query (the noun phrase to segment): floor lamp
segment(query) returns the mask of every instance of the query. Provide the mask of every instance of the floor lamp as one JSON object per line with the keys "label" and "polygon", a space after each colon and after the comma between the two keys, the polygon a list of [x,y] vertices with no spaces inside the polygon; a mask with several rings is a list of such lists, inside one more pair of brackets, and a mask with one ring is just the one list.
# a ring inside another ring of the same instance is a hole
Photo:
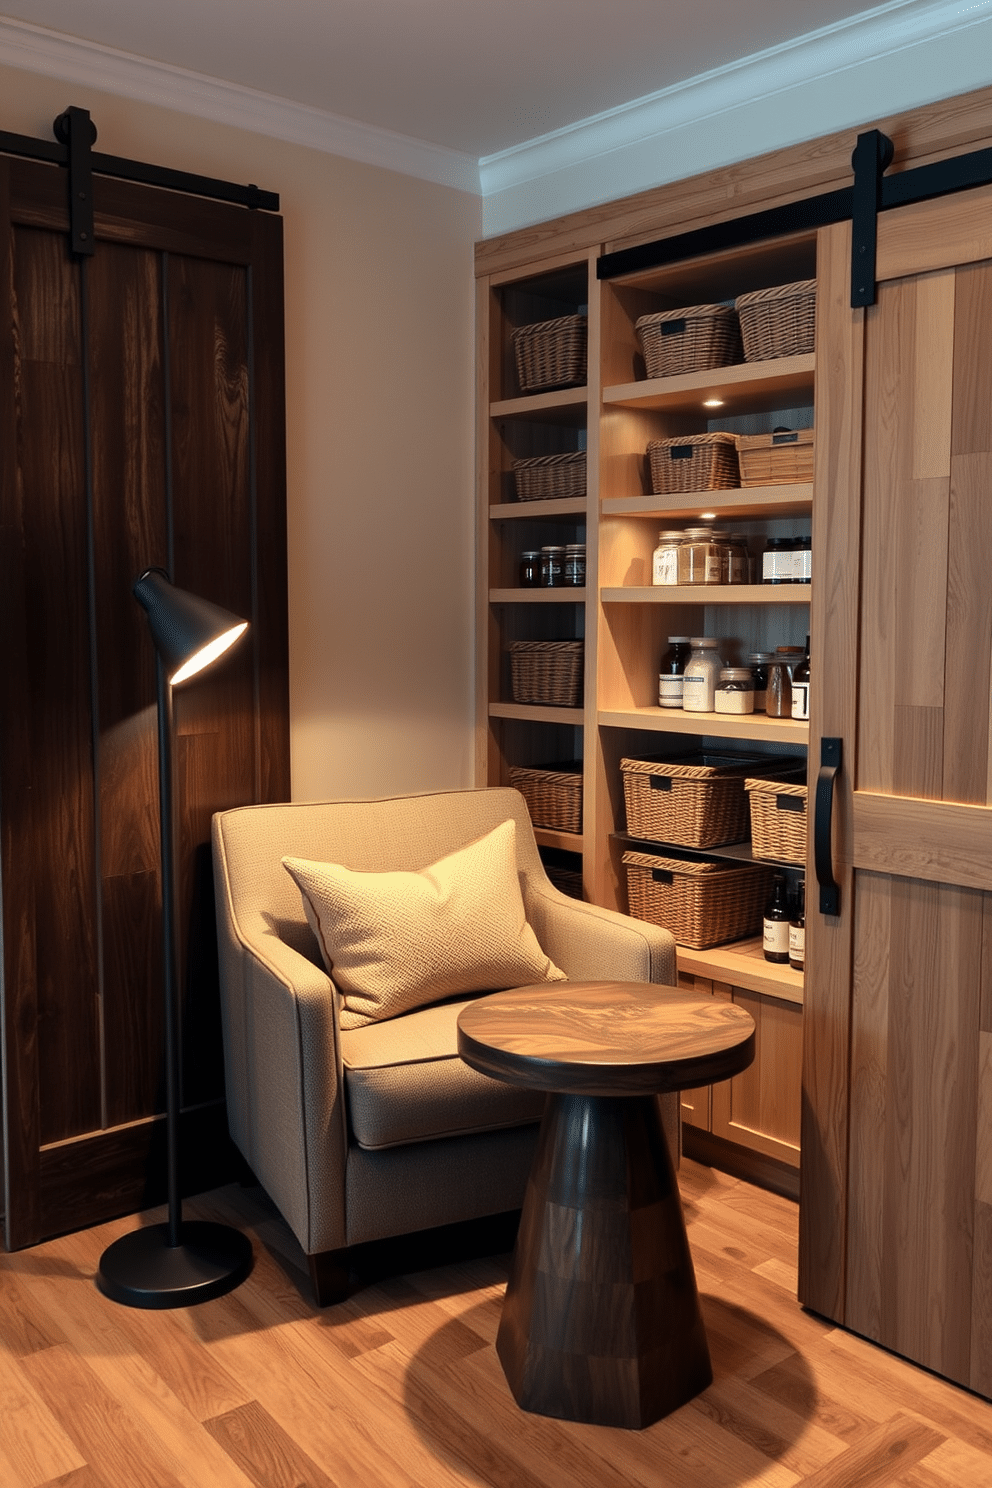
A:
{"label": "floor lamp", "polygon": [[251,1240],[236,1229],[219,1223],[182,1221],[178,1171],[179,1065],[179,1002],[173,802],[173,688],[210,665],[243,635],[248,623],[207,601],[174,586],[164,570],[152,567],[139,576],[132,591],[145,610],[156,651],[164,977],[168,1222],[141,1228],[118,1239],[103,1252],[97,1277],[98,1288],[111,1300],[134,1307],[160,1309],[186,1306],[220,1296],[236,1287],[247,1276],[252,1264]]}

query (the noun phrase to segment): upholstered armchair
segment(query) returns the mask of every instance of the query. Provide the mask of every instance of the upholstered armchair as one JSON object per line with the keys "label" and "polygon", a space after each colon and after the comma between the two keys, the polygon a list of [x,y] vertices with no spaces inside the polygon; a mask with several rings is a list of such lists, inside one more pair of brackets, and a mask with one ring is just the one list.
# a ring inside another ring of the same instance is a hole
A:
{"label": "upholstered armchair", "polygon": [[[353,1003],[329,975],[318,922],[283,859],[341,865],[360,874],[417,874],[511,822],[518,881],[528,924],[554,973],[576,980],[639,980],[675,985],[675,946],[669,932],[568,897],[554,888],[544,872],[524,798],[511,788],[446,792],[380,800],[252,806],[221,812],[212,819],[227,1099],[231,1137],[302,1246],[319,1306],[345,1295],[349,1246],[512,1210],[521,1206],[544,1096],[502,1084],[471,1070],[456,1054],[456,1018],[469,993],[372,1021],[348,1011]],[[677,1096],[662,1098],[666,1130],[677,1154]],[[483,980],[471,995],[500,988]]]}

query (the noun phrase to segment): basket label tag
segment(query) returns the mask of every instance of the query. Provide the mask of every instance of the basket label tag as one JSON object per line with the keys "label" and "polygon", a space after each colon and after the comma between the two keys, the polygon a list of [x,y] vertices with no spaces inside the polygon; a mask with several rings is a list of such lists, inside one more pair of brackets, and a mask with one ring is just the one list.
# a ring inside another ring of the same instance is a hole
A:
{"label": "basket label tag", "polygon": [[806,801],[803,797],[789,796],[776,796],[775,800],[777,809],[781,811],[802,812],[806,810]]}
{"label": "basket label tag", "polygon": [[664,321],[660,323],[660,329],[662,337],[685,333],[686,327],[686,318],[678,318],[670,321]]}
{"label": "basket label tag", "polygon": [[672,787],[672,777],[668,776],[649,776],[651,789],[656,790],[670,791]]}
{"label": "basket label tag", "polygon": [[787,431],[779,433],[772,433],[772,445],[782,445],[798,442],[798,431]]}
{"label": "basket label tag", "polygon": [[654,868],[651,870],[652,880],[657,883],[671,885],[675,879],[672,871]]}
{"label": "basket label tag", "polygon": [[680,460],[691,459],[695,449],[695,445],[684,445],[674,446],[670,448],[669,452],[671,460]]}

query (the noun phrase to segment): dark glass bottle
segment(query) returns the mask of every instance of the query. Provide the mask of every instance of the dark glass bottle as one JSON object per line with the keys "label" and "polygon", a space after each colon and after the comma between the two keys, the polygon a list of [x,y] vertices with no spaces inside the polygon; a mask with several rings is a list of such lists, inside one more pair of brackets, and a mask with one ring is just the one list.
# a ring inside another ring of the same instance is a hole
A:
{"label": "dark glass bottle", "polygon": [[787,904],[784,877],[780,874],[775,874],[771,894],[764,910],[763,923],[763,952],[766,960],[780,964],[787,964],[789,960],[789,934],[790,916]]}
{"label": "dark glass bottle", "polygon": [[810,680],[809,657],[809,636],[807,636],[804,658],[793,669],[792,680],[791,716],[795,719],[809,720],[809,694]]}
{"label": "dark glass bottle", "polygon": [[796,905],[789,927],[789,947],[788,958],[790,967],[799,972],[804,972],[805,956],[805,879],[800,877],[797,889]]}
{"label": "dark glass bottle", "polygon": [[685,668],[691,654],[690,638],[683,636],[668,636],[668,648],[662,657],[659,666],[659,691],[658,698],[659,706],[671,708],[683,708],[683,685]]}

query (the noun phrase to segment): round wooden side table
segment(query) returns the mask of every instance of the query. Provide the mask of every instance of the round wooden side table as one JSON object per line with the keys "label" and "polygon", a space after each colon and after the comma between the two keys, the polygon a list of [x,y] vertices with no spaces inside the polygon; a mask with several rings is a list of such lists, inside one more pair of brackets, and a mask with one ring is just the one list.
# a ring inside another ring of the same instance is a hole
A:
{"label": "round wooden side table", "polygon": [[514,1397],[523,1409],[568,1420],[636,1428],[645,1427],[688,1401],[712,1383],[712,1371],[674,1168],[658,1111],[657,1094],[721,1081],[745,1069],[754,1058],[754,1022],[748,1013],[731,1003],[654,984],[591,982],[536,985],[484,997],[463,1010],[458,1019],[458,1050],[469,1066],[498,1079],[550,1093],[525,1198],[496,1347]]}

